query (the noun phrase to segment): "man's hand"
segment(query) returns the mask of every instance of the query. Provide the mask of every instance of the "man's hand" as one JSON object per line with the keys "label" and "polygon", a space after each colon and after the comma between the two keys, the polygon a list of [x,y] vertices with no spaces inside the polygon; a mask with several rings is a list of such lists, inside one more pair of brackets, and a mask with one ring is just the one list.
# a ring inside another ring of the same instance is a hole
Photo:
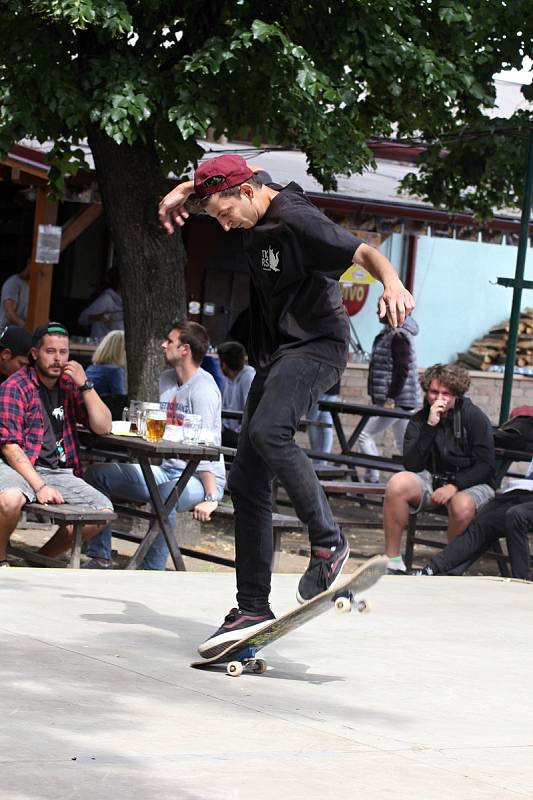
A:
{"label": "man's hand", "polygon": [[64,368],[63,373],[69,376],[78,387],[83,386],[87,379],[86,374],[81,364],[75,361],[70,361],[66,363]]}
{"label": "man's hand", "polygon": [[209,521],[211,517],[211,514],[215,511],[218,506],[218,502],[214,501],[206,501],[204,500],[196,505],[193,510],[192,514],[194,519],[203,522]]}
{"label": "man's hand", "polygon": [[56,504],[62,504],[65,502],[63,497],[59,491],[45,484],[35,494],[37,502],[45,505],[49,503]]}
{"label": "man's hand", "polygon": [[446,505],[453,496],[459,491],[458,487],[453,484],[447,484],[441,487],[440,487],[433,492],[432,497],[432,502],[438,505]]}
{"label": "man's hand", "polygon": [[444,413],[447,407],[446,401],[442,399],[437,399],[430,407],[427,423],[432,426],[436,426],[440,423],[442,414]]}
{"label": "man's hand", "polygon": [[383,293],[378,302],[379,314],[380,320],[386,316],[389,322],[392,327],[401,327],[403,324],[407,315],[411,313],[415,307],[415,302],[409,291],[405,288],[400,280],[396,279],[391,283],[386,285]]}
{"label": "man's hand", "polygon": [[194,190],[194,185],[193,181],[187,181],[180,184],[164,197],[159,205],[158,215],[161,224],[170,235],[174,232],[174,223],[181,227],[184,225],[189,216],[189,214],[184,207],[185,203]]}

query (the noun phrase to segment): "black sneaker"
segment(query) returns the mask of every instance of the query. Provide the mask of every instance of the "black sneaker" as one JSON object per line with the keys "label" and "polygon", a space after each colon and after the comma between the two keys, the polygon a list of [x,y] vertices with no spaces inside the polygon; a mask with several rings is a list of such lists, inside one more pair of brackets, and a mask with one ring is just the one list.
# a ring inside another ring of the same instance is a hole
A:
{"label": "black sneaker", "polygon": [[226,617],[221,627],[210,637],[204,642],[198,646],[198,652],[204,658],[210,658],[217,655],[233,643],[238,641],[245,635],[249,635],[261,629],[261,627],[275,619],[275,615],[270,611],[265,614],[253,614],[233,607]]}
{"label": "black sneaker", "polygon": [[350,550],[348,543],[342,533],[340,542],[334,550],[327,548],[313,548],[308,568],[301,578],[298,587],[296,595],[298,602],[302,604],[310,600],[315,596],[334,586],[340,577],[344,566],[349,556]]}
{"label": "black sneaker", "polygon": [[433,576],[434,572],[431,566],[427,565],[424,568],[416,570],[412,573],[415,576]]}
{"label": "black sneaker", "polygon": [[94,557],[82,565],[82,568],[87,569],[113,569],[113,562],[109,560],[96,557]]}

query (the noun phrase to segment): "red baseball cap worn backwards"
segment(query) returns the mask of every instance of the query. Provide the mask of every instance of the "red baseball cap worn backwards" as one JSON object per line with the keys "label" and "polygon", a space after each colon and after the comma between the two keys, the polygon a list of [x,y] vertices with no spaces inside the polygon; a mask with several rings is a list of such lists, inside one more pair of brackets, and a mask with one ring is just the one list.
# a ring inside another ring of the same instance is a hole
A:
{"label": "red baseball cap worn backwards", "polygon": [[197,198],[202,199],[216,193],[235,187],[248,180],[254,173],[248,166],[244,158],[238,155],[225,154],[202,163],[194,172],[194,192]]}

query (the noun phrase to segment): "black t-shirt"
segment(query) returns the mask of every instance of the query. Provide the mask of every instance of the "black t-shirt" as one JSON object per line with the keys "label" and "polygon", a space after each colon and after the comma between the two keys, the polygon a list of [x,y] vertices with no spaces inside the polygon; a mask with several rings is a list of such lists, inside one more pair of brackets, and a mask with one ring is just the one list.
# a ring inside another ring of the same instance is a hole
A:
{"label": "black t-shirt", "polygon": [[347,359],[349,323],[343,304],[338,279],[351,264],[354,253],[362,241],[332,221],[311,203],[297,184],[291,183],[274,197],[267,211],[257,225],[243,232],[243,244],[250,271],[250,330],[249,359],[258,371],[263,371],[282,356],[308,357],[343,369]]}
{"label": "black t-shirt", "polygon": [[49,389],[39,382],[39,392],[42,406],[44,427],[44,434],[40,453],[36,462],[36,466],[46,467],[52,469],[57,469],[64,465],[60,460],[60,453],[58,449],[58,442],[62,443],[64,411],[63,406],[60,400],[58,387]]}

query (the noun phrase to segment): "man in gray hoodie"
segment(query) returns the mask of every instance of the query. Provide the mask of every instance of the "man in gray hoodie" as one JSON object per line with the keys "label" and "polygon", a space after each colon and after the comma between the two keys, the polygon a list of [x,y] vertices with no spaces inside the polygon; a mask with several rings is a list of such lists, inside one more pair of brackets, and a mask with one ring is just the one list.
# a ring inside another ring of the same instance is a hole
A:
{"label": "man in gray hoodie", "polygon": [[[368,391],[373,405],[390,409],[399,408],[405,411],[411,411],[419,407],[421,400],[416,355],[413,338],[418,334],[419,328],[413,317],[407,317],[402,328],[393,328],[385,318],[383,328],[374,340],[371,353],[368,380]],[[358,442],[361,452],[376,456],[380,454],[374,438],[387,429],[392,428],[397,449],[402,454],[404,435],[409,420],[386,417],[372,417],[358,438]],[[379,470],[368,468],[365,473],[364,480],[370,483],[379,483]]]}

